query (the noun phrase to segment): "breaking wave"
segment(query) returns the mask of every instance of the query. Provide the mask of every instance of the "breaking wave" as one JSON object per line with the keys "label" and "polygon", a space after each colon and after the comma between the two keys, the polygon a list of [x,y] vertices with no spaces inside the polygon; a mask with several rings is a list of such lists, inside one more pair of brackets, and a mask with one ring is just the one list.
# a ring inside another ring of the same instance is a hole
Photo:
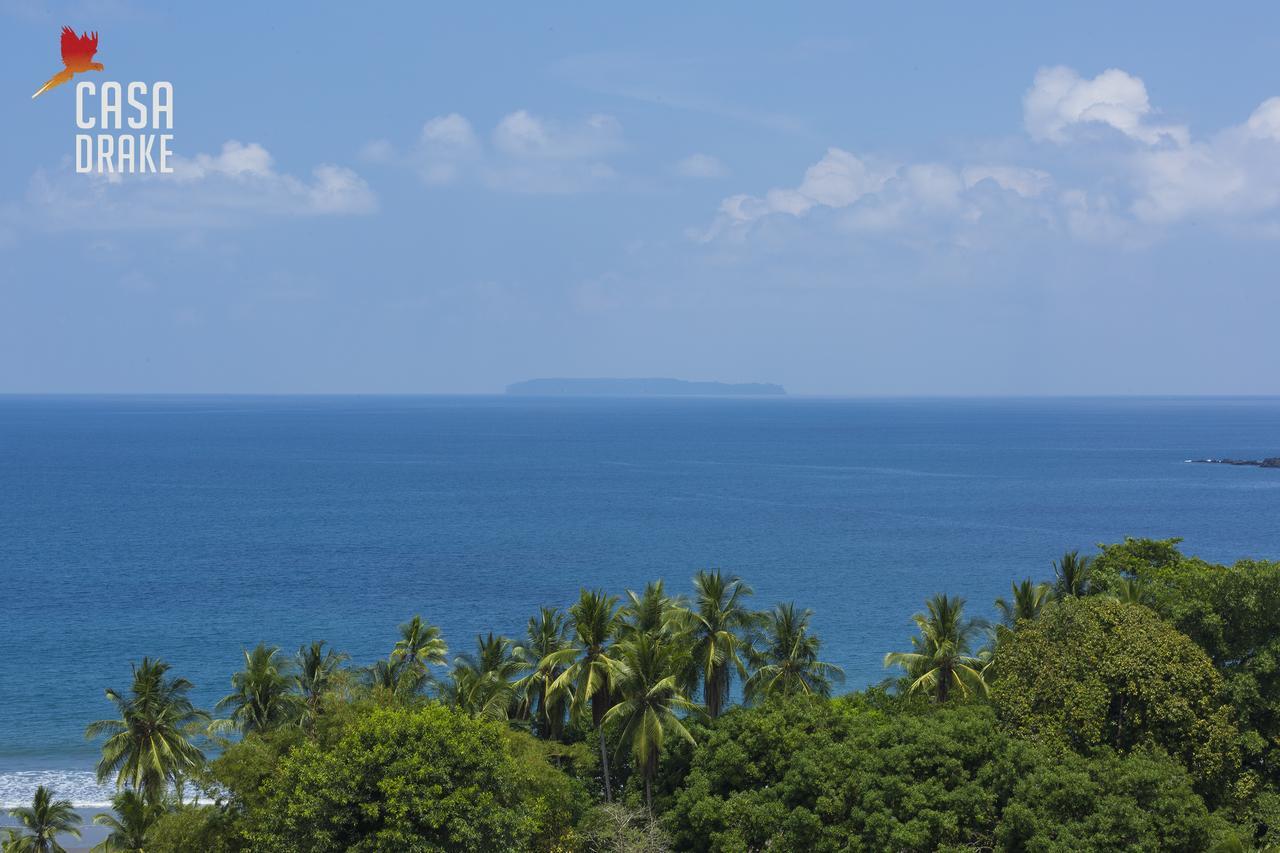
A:
{"label": "breaking wave", "polygon": [[0,810],[30,805],[35,789],[42,784],[50,789],[58,799],[69,799],[76,808],[109,808],[114,790],[113,786],[102,786],[97,783],[94,772],[82,770],[30,770],[0,773]]}

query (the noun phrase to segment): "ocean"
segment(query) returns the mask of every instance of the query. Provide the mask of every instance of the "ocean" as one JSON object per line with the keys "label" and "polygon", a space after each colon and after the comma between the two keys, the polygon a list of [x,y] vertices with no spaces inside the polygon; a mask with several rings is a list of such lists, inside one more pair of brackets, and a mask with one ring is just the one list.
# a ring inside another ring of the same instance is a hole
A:
{"label": "ocean", "polygon": [[1280,556],[1280,470],[1185,464],[1187,458],[1280,456],[1280,398],[975,399],[372,397],[0,397],[0,806],[25,802],[40,781],[84,807],[106,802],[91,775],[98,747],[82,737],[86,723],[112,714],[102,689],[128,686],[131,661],[160,656],[196,685],[195,698],[206,708],[227,692],[244,648],[263,641],[289,649],[322,638],[365,664],[389,653],[399,624],[417,612],[442,627],[452,653],[470,650],[478,632],[519,633],[541,604],[568,605],[583,585],[622,593],[659,577],[678,593],[698,568],[719,567],[746,578],[761,609],[785,599],[813,609],[825,659],[845,667],[848,690],[882,681],[884,652],[908,648],[912,615],[936,591],[966,596],[973,616],[986,616],[1014,578],[1047,577],[1061,552],[1133,536],[1184,537],[1184,550],[1215,560]]}

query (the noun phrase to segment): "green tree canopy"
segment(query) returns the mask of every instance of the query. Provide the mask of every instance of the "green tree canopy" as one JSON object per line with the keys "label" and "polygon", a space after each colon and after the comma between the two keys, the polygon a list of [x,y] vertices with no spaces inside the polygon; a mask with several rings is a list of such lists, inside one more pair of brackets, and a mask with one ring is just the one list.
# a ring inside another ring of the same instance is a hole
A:
{"label": "green tree canopy", "polygon": [[1125,757],[1105,748],[1089,758],[1027,742],[1007,734],[988,703],[935,704],[908,697],[891,701],[874,694],[828,701],[805,698],[727,712],[693,751],[689,769],[665,816],[676,850],[725,852],[754,850],[855,851],[1113,851],[1202,851],[1226,825],[1210,815],[1181,764],[1160,753],[1139,750]]}
{"label": "green tree canopy", "polygon": [[1113,851],[1117,853],[1193,853],[1207,849],[1213,835],[1227,829],[1211,818],[1202,799],[1194,792],[1187,771],[1161,751],[1138,750],[1125,757],[1107,748],[1088,758],[1070,752],[1048,757],[1031,749],[1015,763],[1019,774],[997,829],[998,850],[1074,853],[1081,851]]}
{"label": "green tree canopy", "polygon": [[477,852],[548,850],[567,835],[581,808],[581,789],[566,776],[548,765],[533,741],[494,722],[474,718],[436,703],[419,708],[376,707],[357,714],[331,742],[306,740],[283,757],[264,783],[265,801],[248,815],[247,846],[255,851],[473,851]]}
{"label": "green tree canopy", "polygon": [[971,704],[935,706],[916,701],[894,702],[891,713],[860,697],[828,701],[808,696],[725,713],[695,750],[687,777],[667,814],[676,849],[696,851],[783,850],[935,850],[991,840],[1001,799],[988,778],[987,764],[1006,742],[988,706]]}
{"label": "green tree canopy", "polygon": [[1036,621],[1022,623],[1018,630],[1006,636],[997,649],[991,696],[1002,718],[1016,733],[1086,753],[1104,746],[1125,752],[1139,746],[1161,747],[1182,761],[1199,783],[1203,794],[1219,793],[1238,766],[1237,733],[1230,708],[1223,703],[1223,682],[1202,649],[1147,608],[1099,596],[1066,599],[1047,607]]}
{"label": "green tree canopy", "polygon": [[1226,692],[1238,713],[1241,726],[1248,730],[1245,743],[1247,765],[1275,785],[1280,785],[1280,562],[1244,560],[1228,567],[1181,555],[1177,548],[1178,540],[1129,539],[1122,543],[1104,546],[1095,564],[1109,590],[1120,592],[1127,585],[1140,585],[1150,606],[1203,649],[1225,680]]}

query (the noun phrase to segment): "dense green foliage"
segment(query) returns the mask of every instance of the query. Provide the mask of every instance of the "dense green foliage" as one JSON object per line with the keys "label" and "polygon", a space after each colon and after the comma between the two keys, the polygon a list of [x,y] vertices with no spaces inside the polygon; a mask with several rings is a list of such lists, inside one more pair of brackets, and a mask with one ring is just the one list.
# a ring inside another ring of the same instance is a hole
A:
{"label": "dense green foliage", "polygon": [[1016,768],[1018,774],[996,832],[998,850],[1072,851],[1183,851],[1189,853],[1207,849],[1214,838],[1223,835],[1224,827],[1210,816],[1202,799],[1193,792],[1191,781],[1178,763],[1158,751],[1139,750],[1124,756],[1105,748],[1088,758],[1067,751],[1047,761],[1029,748],[1023,756],[1036,758]]}
{"label": "dense green foliage", "polygon": [[1203,648],[1225,681],[1225,689],[1248,735],[1243,742],[1246,764],[1275,784],[1280,784],[1280,562],[1244,560],[1231,566],[1219,566],[1181,555],[1175,540],[1132,540],[1104,547],[1097,561],[1099,574],[1112,588],[1131,580],[1142,585],[1150,605],[1168,622]]}
{"label": "dense green foliage", "polygon": [[696,751],[689,772],[667,815],[677,849],[725,851],[771,848],[788,850],[899,849],[926,850],[948,844],[959,846],[989,835],[995,822],[997,798],[982,775],[994,749],[1002,749],[1005,741],[989,708],[977,705],[933,708],[921,702],[890,711],[853,698],[830,701],[800,699],[727,713]]}
{"label": "dense green foliage", "polygon": [[388,655],[361,669],[318,642],[289,657],[265,643],[248,651],[214,722],[186,699],[191,686],[158,661],[143,660],[128,691],[108,691],[119,717],[90,726],[90,735],[106,737],[100,773],[123,788],[111,826],[120,848],[154,851],[507,850],[640,853],[755,850],[1260,851],[1280,841],[1280,564],[1249,561],[1222,567],[1180,554],[1176,541],[1126,540],[1090,557],[1073,551],[1052,562],[1052,576],[1016,581],[993,608],[998,624],[975,618],[960,596],[937,594],[914,618],[915,636],[884,660],[901,675],[884,687],[832,698],[843,673],[824,659],[811,611],[789,603],[753,610],[750,586],[720,571],[698,572],[687,598],[658,581],[622,596],[586,589],[568,609],[543,607],[520,636],[480,634],[472,650],[452,657],[439,629],[415,615],[388,641]]}
{"label": "dense green foliage", "polygon": [[320,851],[440,851],[545,850],[571,831],[583,804],[579,788],[532,753],[520,754],[508,744],[513,735],[502,726],[437,705],[415,709],[376,707],[355,717],[332,744],[308,740],[289,752],[265,781],[262,807],[249,815],[244,832],[251,849],[265,851],[309,850]]}
{"label": "dense green foliage", "polygon": [[667,815],[678,849],[698,851],[793,850],[1062,850],[1204,850],[1217,827],[1180,766],[1161,754],[1144,752],[1123,758],[1110,750],[1089,759],[1035,746],[1003,732],[990,705],[973,703],[942,705],[853,698],[828,702],[800,701],[729,713],[698,751]]}
{"label": "dense green foliage", "polygon": [[1238,769],[1237,733],[1231,709],[1223,703],[1222,681],[1205,652],[1146,607],[1097,596],[1059,600],[999,645],[994,663],[997,676],[991,689],[993,703],[1012,730],[1035,741],[1052,743],[1084,753],[1106,746],[1125,752],[1139,746],[1157,746],[1180,758],[1198,780],[1204,793],[1219,794]]}

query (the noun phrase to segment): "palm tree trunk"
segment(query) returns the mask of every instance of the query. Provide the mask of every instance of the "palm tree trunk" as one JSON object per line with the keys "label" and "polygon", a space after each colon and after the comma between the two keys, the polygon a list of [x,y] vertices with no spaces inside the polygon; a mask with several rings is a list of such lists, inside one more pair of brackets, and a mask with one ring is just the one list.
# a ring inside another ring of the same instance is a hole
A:
{"label": "palm tree trunk", "polygon": [[606,802],[612,802],[610,775],[607,754],[607,750],[605,734],[602,726],[598,726],[600,755],[601,759],[601,766],[605,797]]}
{"label": "palm tree trunk", "polygon": [[651,774],[646,770],[644,777],[644,785],[646,805],[649,816],[652,820],[653,816],[652,791],[652,783]]}
{"label": "palm tree trunk", "polygon": [[557,700],[553,705],[548,714],[549,723],[550,739],[556,741],[560,741],[562,736],[564,710],[561,703]]}

